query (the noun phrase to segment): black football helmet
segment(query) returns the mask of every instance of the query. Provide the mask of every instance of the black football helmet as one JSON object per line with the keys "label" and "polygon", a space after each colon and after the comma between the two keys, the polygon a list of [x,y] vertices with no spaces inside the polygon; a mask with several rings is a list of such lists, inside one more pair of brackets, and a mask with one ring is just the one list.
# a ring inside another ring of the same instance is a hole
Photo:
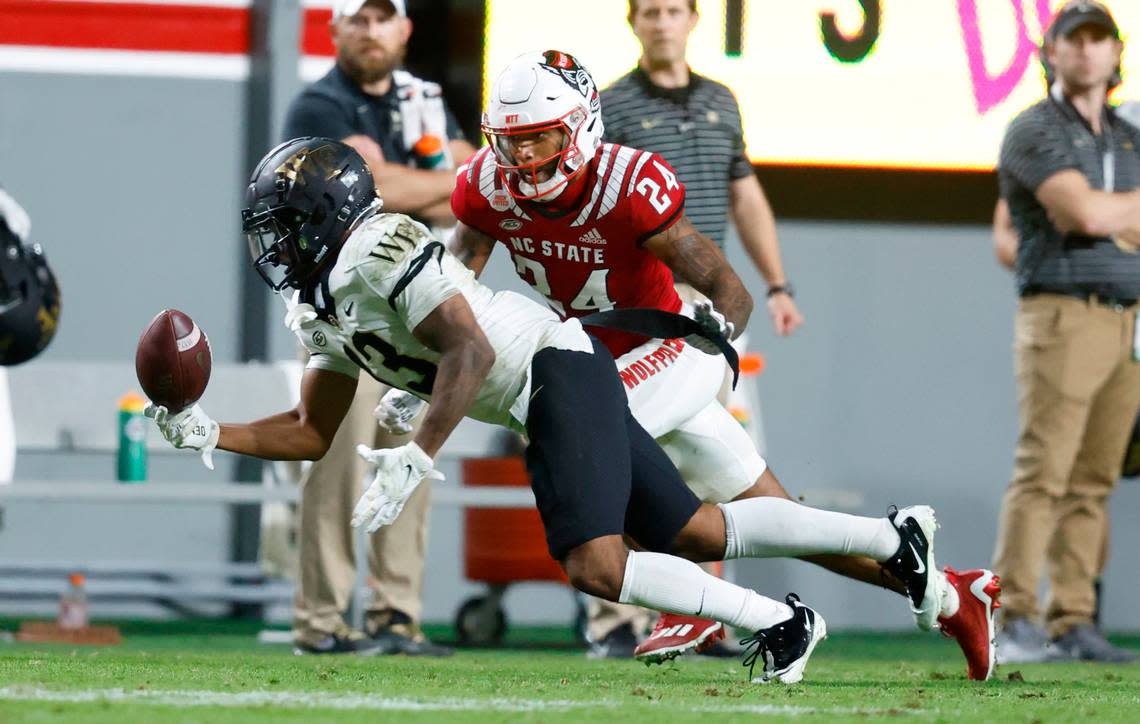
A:
{"label": "black football helmet", "polygon": [[39,244],[27,244],[10,229],[4,218],[0,214],[0,365],[7,366],[20,364],[33,358],[46,348],[55,335],[60,312],[60,290]]}
{"label": "black football helmet", "polygon": [[242,210],[243,227],[256,270],[275,292],[287,287],[302,288],[309,284],[335,257],[353,225],[363,214],[380,206],[372,175],[366,162],[352,147],[333,139],[306,137],[290,140],[276,147],[263,158],[253,173],[246,194],[246,208]]}

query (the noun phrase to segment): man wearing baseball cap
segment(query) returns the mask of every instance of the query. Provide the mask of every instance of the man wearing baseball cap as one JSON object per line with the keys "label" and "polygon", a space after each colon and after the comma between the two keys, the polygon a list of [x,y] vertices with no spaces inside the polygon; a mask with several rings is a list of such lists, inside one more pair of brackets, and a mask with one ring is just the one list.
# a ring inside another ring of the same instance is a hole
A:
{"label": "man wearing baseball cap", "polygon": [[[342,18],[355,16],[369,0],[342,0],[335,3],[333,10],[334,18],[334,22]],[[404,0],[383,0],[377,5],[382,5],[386,4],[391,6],[393,12],[397,15],[403,17],[407,16],[406,8]]]}
{"label": "man wearing baseball cap", "polygon": [[[1120,474],[1123,455],[1140,400],[1140,337],[1136,326],[1140,286],[1140,129],[1123,120],[1107,102],[1107,92],[1120,83],[1121,34],[1108,8],[1097,2],[1081,0],[1063,5],[1046,33],[1043,52],[1055,78],[1045,98],[1016,116],[1005,131],[998,168],[1001,191],[1017,234],[1015,273],[1020,298],[1015,323],[1015,368],[1019,392],[1019,433],[1013,476],[1002,503],[994,565],[1003,583],[1003,624],[998,647],[999,662],[1029,662],[1069,658],[1113,662],[1134,661],[1136,654],[1111,645],[1093,624],[1095,605],[1094,583],[1101,566],[1109,497]],[[1042,620],[1036,590],[1047,561],[1051,594]]]}
{"label": "man wearing baseball cap", "polygon": [[1049,40],[1055,40],[1060,36],[1070,37],[1075,30],[1085,25],[1094,25],[1106,31],[1119,41],[1119,30],[1109,10],[1101,3],[1094,0],[1075,0],[1066,4],[1059,9],[1048,30]]}
{"label": "man wearing baseball cap", "polygon": [[[297,653],[447,655],[450,651],[427,640],[419,629],[431,486],[421,484],[394,525],[383,528],[370,538],[368,561],[374,594],[365,614],[365,632],[350,630],[342,616],[350,600],[356,570],[350,518],[366,468],[354,449],[359,442],[378,449],[406,444],[416,430],[416,411],[398,410],[400,435],[381,431],[373,415],[390,412],[380,402],[387,388],[362,374],[355,400],[328,453],[311,467],[303,483],[298,527],[300,574],[294,605],[293,637]],[[334,5],[329,31],[336,50],[336,64],[325,76],[303,90],[293,102],[286,117],[284,138],[315,136],[340,140],[355,148],[369,164],[386,211],[406,213],[433,227],[454,225],[449,199],[454,186],[454,166],[474,153],[446,105],[439,85],[416,77],[401,68],[412,28],[404,0],[338,0]]]}

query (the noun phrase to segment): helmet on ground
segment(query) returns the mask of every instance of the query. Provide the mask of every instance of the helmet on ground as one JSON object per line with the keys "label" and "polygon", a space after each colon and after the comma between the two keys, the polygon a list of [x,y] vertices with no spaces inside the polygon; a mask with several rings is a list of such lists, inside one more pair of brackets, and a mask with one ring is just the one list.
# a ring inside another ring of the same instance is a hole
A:
{"label": "helmet on ground", "polygon": [[[546,201],[555,198],[575,176],[585,169],[601,143],[603,127],[598,89],[590,74],[572,55],[556,50],[524,54],[513,60],[500,74],[492,87],[489,104],[482,118],[482,129],[495,154],[499,171],[509,191],[518,198]],[[564,135],[561,147],[554,155],[523,164],[516,162],[511,150],[511,138],[550,130],[559,128]],[[539,171],[553,169],[550,178],[539,181]]]}
{"label": "helmet on ground", "polygon": [[276,147],[265,156],[252,174],[246,194],[246,207],[242,212],[243,227],[255,268],[270,287],[277,291],[287,287],[302,288],[314,280],[333,260],[355,223],[368,211],[379,208],[380,203],[368,165],[352,147],[332,139],[307,137],[290,140]]}

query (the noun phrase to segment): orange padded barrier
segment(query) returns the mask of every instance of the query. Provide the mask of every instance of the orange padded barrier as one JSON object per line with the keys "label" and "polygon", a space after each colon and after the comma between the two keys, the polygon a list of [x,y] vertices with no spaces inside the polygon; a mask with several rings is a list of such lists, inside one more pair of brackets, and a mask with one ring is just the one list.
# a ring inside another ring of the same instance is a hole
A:
{"label": "orange padded barrier", "polygon": [[[465,511],[465,575],[469,580],[497,584],[507,584],[520,581],[566,581],[565,575],[547,551],[544,530],[537,509],[470,508]],[[523,458],[505,457],[501,458],[473,458],[464,460],[461,466],[464,486],[530,486]]]}

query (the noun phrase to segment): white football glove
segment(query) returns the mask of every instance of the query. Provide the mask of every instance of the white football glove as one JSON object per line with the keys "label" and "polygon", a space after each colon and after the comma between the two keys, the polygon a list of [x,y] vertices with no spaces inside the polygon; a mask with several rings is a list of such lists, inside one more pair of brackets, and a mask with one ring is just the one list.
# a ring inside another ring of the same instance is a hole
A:
{"label": "white football glove", "polygon": [[[706,331],[723,336],[726,341],[731,341],[734,330],[734,324],[727,321],[724,315],[714,309],[712,303],[707,301],[694,303],[693,319],[699,323]],[[715,343],[706,337],[696,334],[692,334],[685,337],[686,343],[708,354],[720,354],[721,350]]]}
{"label": "white football glove", "polygon": [[412,423],[427,403],[409,392],[397,389],[391,389],[382,397],[373,414],[382,429],[391,434],[398,435],[410,433],[412,429]]}
{"label": "white football glove", "polygon": [[351,522],[354,527],[366,526],[367,532],[372,533],[381,527],[393,523],[402,511],[408,499],[423,479],[443,480],[444,476],[433,468],[433,460],[413,441],[401,447],[386,449],[371,449],[362,444],[357,446],[357,453],[366,461],[376,466],[376,473],[373,480],[356,504]]}
{"label": "white football glove", "polygon": [[220,429],[218,423],[209,417],[197,403],[175,414],[171,414],[164,406],[149,403],[143,413],[148,417],[154,419],[160,431],[166,440],[176,448],[183,449],[192,449],[201,452],[203,464],[209,469],[213,470],[212,452],[218,443]]}
{"label": "white football glove", "polygon": [[284,320],[286,326],[295,333],[301,332],[319,318],[313,305],[300,302],[300,292],[295,292],[292,296],[282,294],[287,310]]}

